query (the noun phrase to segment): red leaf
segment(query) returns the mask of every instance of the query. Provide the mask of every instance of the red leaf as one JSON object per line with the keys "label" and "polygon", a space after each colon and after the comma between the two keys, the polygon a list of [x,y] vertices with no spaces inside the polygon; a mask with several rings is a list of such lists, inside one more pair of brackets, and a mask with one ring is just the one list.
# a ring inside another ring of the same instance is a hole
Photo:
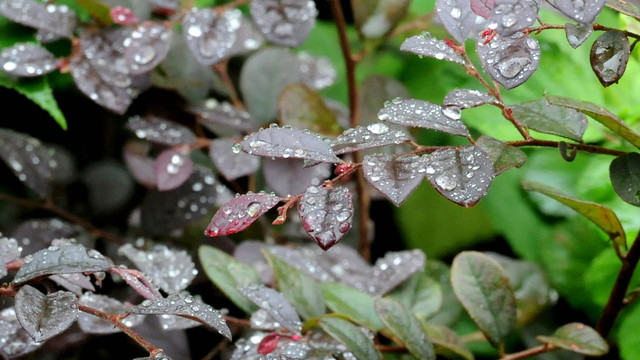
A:
{"label": "red leaf", "polygon": [[243,230],[253,223],[259,217],[276,205],[281,199],[273,194],[260,194],[248,194],[236,197],[221,207],[214,215],[210,223],[205,231],[205,235],[214,237],[232,234]]}
{"label": "red leaf", "polygon": [[258,346],[257,350],[258,354],[268,354],[275,350],[282,336],[274,332],[265,336],[261,341]]}

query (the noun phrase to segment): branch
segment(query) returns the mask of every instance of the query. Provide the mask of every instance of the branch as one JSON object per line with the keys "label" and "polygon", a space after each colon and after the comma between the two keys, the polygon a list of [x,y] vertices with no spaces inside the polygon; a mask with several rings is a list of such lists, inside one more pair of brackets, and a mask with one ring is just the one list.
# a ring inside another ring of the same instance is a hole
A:
{"label": "branch", "polygon": [[533,356],[551,351],[557,350],[558,348],[551,344],[544,344],[542,345],[525,350],[519,352],[506,355],[500,358],[500,360],[515,360],[522,359]]}
{"label": "branch", "polygon": [[617,277],[613,288],[610,294],[609,299],[599,319],[595,329],[602,337],[606,337],[610,332],[617,317],[625,305],[625,297],[632,277],[637,265],[640,260],[640,233],[639,233],[629,251],[622,259],[622,265]]}
{"label": "branch", "polygon": [[239,109],[245,109],[244,103],[240,99],[233,83],[228,73],[228,59],[226,59],[213,65],[213,68],[217,71],[221,78],[228,92],[233,105]]}
{"label": "branch", "polygon": [[[628,152],[619,150],[611,149],[595,145],[581,144],[572,144],[567,145],[572,149],[576,149],[576,150],[590,153],[601,154],[616,156],[627,154]],[[530,138],[529,140],[519,141],[514,141],[506,142],[507,145],[517,147],[532,146],[545,147],[558,148],[560,142],[554,141],[545,140],[541,140]]]}

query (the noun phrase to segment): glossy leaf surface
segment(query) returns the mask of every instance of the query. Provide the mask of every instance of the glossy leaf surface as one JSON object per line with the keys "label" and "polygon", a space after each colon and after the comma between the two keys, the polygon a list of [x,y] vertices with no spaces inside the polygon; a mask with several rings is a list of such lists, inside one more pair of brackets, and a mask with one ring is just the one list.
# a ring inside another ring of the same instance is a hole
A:
{"label": "glossy leaf surface", "polygon": [[454,89],[448,93],[443,100],[443,106],[454,106],[463,109],[476,107],[488,104],[496,103],[497,100],[492,96],[485,92],[481,92],[477,90],[465,89]]}
{"label": "glossy leaf surface", "polygon": [[640,206],[640,154],[636,153],[631,153],[620,156],[613,160],[610,166],[610,176],[613,187],[617,194],[626,202],[635,206]]}
{"label": "glossy leaf surface", "polygon": [[401,45],[400,50],[413,53],[422,57],[423,56],[431,57],[440,60],[444,60],[460,64],[465,66],[465,60],[442,40],[437,39],[427,32],[423,32],[421,35],[417,35],[407,38]]}
{"label": "glossy leaf surface", "polygon": [[351,227],[353,216],[353,208],[351,196],[347,188],[343,187],[330,188],[314,186],[307,187],[298,205],[300,219],[305,230],[316,242],[323,250],[327,250],[337,243]]}
{"label": "glossy leaf surface", "polygon": [[239,131],[253,131],[256,125],[250,114],[244,110],[236,108],[228,102],[220,102],[214,99],[208,99],[202,104],[190,106],[189,110],[197,115],[198,122],[214,133],[223,136],[228,135],[230,129],[237,130],[232,133],[239,133]]}
{"label": "glossy leaf surface", "polygon": [[550,336],[538,336],[537,339],[544,343],[551,344],[564,349],[581,354],[591,356],[601,356],[609,353],[609,346],[605,340],[592,328],[580,323],[570,323],[559,328]]}
{"label": "glossy leaf surface", "polygon": [[312,0],[256,0],[251,2],[250,11],[252,17],[256,24],[267,40],[277,45],[292,47],[296,47],[302,44],[306,39],[315,24],[315,19],[318,13],[315,4]]}
{"label": "glossy leaf surface", "polygon": [[470,6],[474,13],[486,19],[490,16],[493,8],[495,4],[495,0],[470,0]]}
{"label": "glossy leaf surface", "polygon": [[475,24],[476,14],[472,11],[469,0],[437,0],[435,4],[435,9],[438,16],[449,33],[460,43],[464,43],[472,31]]}
{"label": "glossy leaf surface", "polygon": [[594,22],[604,7],[607,0],[592,0],[588,1],[564,0],[554,0],[553,3],[558,10],[571,19],[584,24],[590,24]]}
{"label": "glossy leaf surface", "polygon": [[[78,304],[86,306],[109,314],[122,315],[129,312],[131,305],[127,305],[117,300],[105,295],[101,295],[90,292],[85,292],[79,299]],[[109,334],[122,331],[109,322],[84,312],[80,312],[78,316],[78,324],[83,332],[89,334]],[[121,323],[129,327],[132,327],[141,324],[145,316],[135,315],[131,315],[121,320]]]}
{"label": "glossy leaf surface", "polygon": [[568,43],[574,48],[577,48],[584,43],[593,32],[593,26],[590,24],[575,24],[567,23],[565,26],[565,31]]}
{"label": "glossy leaf surface", "polygon": [[276,195],[266,194],[247,194],[239,196],[231,200],[221,207],[214,215],[211,221],[205,231],[205,235],[214,237],[232,234],[243,230],[253,223],[256,219],[264,214],[278,203],[281,200]]}
{"label": "glossy leaf surface", "polygon": [[265,159],[263,162],[263,173],[267,184],[277,195],[281,196],[296,195],[304,192],[309,185],[313,185],[318,186],[331,175],[331,164],[322,163],[309,167],[304,167],[303,161],[298,159],[274,159],[276,160]]}
{"label": "glossy leaf surface", "polygon": [[640,20],[640,3],[636,0],[606,0],[606,6],[610,8],[632,17],[636,19],[636,20]]}
{"label": "glossy leaf surface", "polygon": [[52,34],[55,38],[66,37],[71,37],[76,24],[76,13],[66,5],[48,4],[38,2],[30,0],[9,0],[0,3],[0,14],[13,21]]}
{"label": "glossy leaf surface", "polygon": [[360,126],[348,129],[331,142],[331,147],[336,155],[372,148],[403,143],[411,139],[409,135],[402,131],[393,129],[383,123],[372,123],[366,126]]}
{"label": "glossy leaf surface", "polygon": [[431,343],[426,336],[419,321],[412,312],[407,309],[400,303],[392,299],[386,298],[380,298],[375,300],[375,306],[376,312],[382,321],[394,336],[400,339],[411,354],[420,359],[435,359],[435,354]]}
{"label": "glossy leaf surface", "polygon": [[318,322],[321,328],[335,339],[346,345],[347,349],[353,353],[357,359],[365,359],[376,360],[381,358],[380,355],[375,348],[372,340],[357,326],[345,320],[338,318],[325,317],[318,320]]}
{"label": "glossy leaf surface", "polygon": [[434,344],[436,353],[446,356],[450,354],[468,360],[473,360],[474,358],[473,354],[462,340],[458,336],[454,331],[446,327],[423,322],[421,322],[426,335],[430,341]]}
{"label": "glossy leaf surface", "polygon": [[[416,316],[420,320],[426,320],[434,316],[441,310],[443,303],[443,295],[442,286],[436,280],[429,276],[424,272],[417,272],[395,289],[387,296],[400,302]],[[445,305],[450,306],[450,304]]]}
{"label": "glossy leaf surface", "polygon": [[385,326],[376,314],[374,304],[374,298],[370,295],[360,290],[354,288],[350,286],[338,283],[322,283],[321,286],[328,307],[334,312],[343,314],[348,316],[358,323],[362,324],[375,333]]}
{"label": "glossy leaf surface", "polygon": [[145,22],[136,28],[124,42],[126,48],[124,54],[128,66],[131,74],[141,74],[150,71],[166,58],[169,51],[173,34],[171,30],[161,23]]}
{"label": "glossy leaf surface", "polygon": [[18,320],[23,327],[36,342],[41,342],[49,339],[63,332],[75,322],[78,316],[77,301],[76,295],[70,292],[63,291],[59,291],[45,295],[35,288],[26,284],[18,292],[15,299],[15,311]]}
{"label": "glossy leaf surface", "polygon": [[125,164],[131,175],[137,182],[149,188],[156,186],[155,165],[155,159],[148,156],[151,149],[151,144],[144,141],[128,141],[123,148],[123,157]]}
{"label": "glossy leaf surface", "polygon": [[453,262],[451,270],[451,281],[456,295],[471,317],[495,348],[503,343],[515,328],[516,324],[516,300],[508,278],[504,270],[496,261],[481,253],[467,251],[457,255]]}
{"label": "glossy leaf surface", "polygon": [[526,162],[527,158],[526,154],[519,148],[510,146],[500,141],[488,136],[481,136],[476,142],[476,146],[483,150],[489,157],[494,167],[495,176],[499,175],[504,172],[514,167],[519,168]]}
{"label": "glossy leaf surface", "polygon": [[497,34],[488,44],[484,44],[485,39],[480,39],[477,44],[477,52],[482,64],[483,69],[496,81],[502,85],[507,89],[511,89],[522,84],[531,77],[538,67],[541,53],[539,44],[535,38],[519,33],[507,37],[503,37]]}
{"label": "glossy leaf surface", "polygon": [[258,170],[260,163],[260,158],[240,152],[236,153],[232,148],[235,143],[233,140],[224,138],[218,138],[210,141],[209,155],[220,172],[226,179],[230,181],[253,173]]}
{"label": "glossy leaf surface", "polygon": [[514,117],[522,124],[531,129],[545,133],[556,135],[571,139],[580,142],[588,124],[586,117],[578,111],[560,106],[549,104],[546,99],[541,99],[515,105],[511,107]]}
{"label": "glossy leaf surface", "polygon": [[378,116],[380,120],[402,125],[407,126],[426,128],[460,136],[468,136],[469,132],[466,126],[460,119],[460,109],[455,107],[445,107],[425,101],[413,99],[395,99],[386,104],[384,108],[379,111]]}
{"label": "glossy leaf surface", "polygon": [[376,154],[372,155],[366,155],[363,160],[363,170],[366,180],[387,197],[394,205],[399,206],[405,201],[423,180],[426,170],[426,163],[419,155],[407,155],[395,157],[385,154]]}
{"label": "glossy leaf surface", "polygon": [[298,315],[295,309],[282,294],[273,289],[257,284],[251,284],[251,285],[239,287],[238,291],[250,300],[269,315],[281,326],[295,334],[300,334],[302,330],[302,324]]}
{"label": "glossy leaf surface", "polygon": [[599,36],[593,44],[591,50],[590,57],[592,69],[604,87],[607,87],[619,81],[626,69],[630,54],[630,44],[626,35],[620,31],[614,30],[610,30]]}
{"label": "glossy leaf surface", "polygon": [[218,62],[227,56],[228,52],[234,44],[236,36],[235,34],[240,25],[241,12],[237,10],[229,10],[220,14],[210,8],[203,8],[199,9],[194,7],[186,15],[182,21],[183,34],[191,51],[199,63],[206,66],[211,65]]}
{"label": "glossy leaf surface", "polygon": [[44,48],[32,43],[21,43],[11,47],[5,48],[0,52],[0,68],[4,71],[11,74],[24,77],[40,76],[48,73],[56,69],[58,62],[50,52]]}
{"label": "glossy leaf surface", "polygon": [[173,190],[185,183],[192,173],[193,167],[193,163],[189,156],[180,150],[169,149],[162,152],[156,160],[154,167],[155,180],[158,190],[161,191]]}
{"label": "glossy leaf surface", "polygon": [[125,127],[133,132],[138,138],[164,145],[173,146],[183,144],[193,144],[196,140],[195,134],[188,128],[172,121],[157,117],[150,116],[143,118],[137,116],[130,117]]}
{"label": "glossy leaf surface", "polygon": [[488,28],[496,30],[501,36],[508,37],[520,31],[528,28],[535,23],[539,8],[538,0],[495,0],[491,13],[488,18],[489,23]]}

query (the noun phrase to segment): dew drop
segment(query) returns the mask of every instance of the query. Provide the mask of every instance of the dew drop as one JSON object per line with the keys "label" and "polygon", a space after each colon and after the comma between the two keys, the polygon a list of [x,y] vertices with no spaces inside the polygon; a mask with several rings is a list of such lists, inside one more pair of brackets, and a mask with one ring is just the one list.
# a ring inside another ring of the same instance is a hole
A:
{"label": "dew drop", "polygon": [[258,202],[251,202],[247,207],[246,211],[249,216],[253,217],[257,215],[261,210],[261,204]]}
{"label": "dew drop", "polygon": [[531,63],[530,59],[523,57],[512,57],[510,58],[504,59],[494,65],[496,69],[503,77],[511,79],[517,76],[525,67]]}
{"label": "dew drop", "polygon": [[445,190],[449,191],[454,189],[457,185],[457,183],[455,179],[453,179],[447,175],[442,175],[438,176],[435,181],[438,186]]}
{"label": "dew drop", "polygon": [[456,7],[454,7],[453,9],[452,7],[450,14],[452,18],[457,20],[461,18],[461,9]]}
{"label": "dew drop", "polygon": [[144,45],[146,46],[143,46],[135,53],[134,57],[134,61],[139,64],[143,65],[147,64],[153,60],[155,58],[156,54],[156,50],[150,45]]}
{"label": "dew drop", "polygon": [[[368,125],[367,128],[371,133],[379,135],[386,133],[390,130],[389,129],[387,125],[380,123],[375,123]],[[379,118],[383,121],[385,119]]]}

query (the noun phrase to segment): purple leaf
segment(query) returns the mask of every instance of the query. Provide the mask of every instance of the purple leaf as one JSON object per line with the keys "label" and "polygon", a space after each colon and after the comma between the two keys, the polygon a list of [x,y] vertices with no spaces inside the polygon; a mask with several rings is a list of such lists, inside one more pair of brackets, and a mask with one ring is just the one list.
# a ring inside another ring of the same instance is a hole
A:
{"label": "purple leaf", "polygon": [[555,8],[571,19],[584,24],[590,24],[595,21],[596,18],[605,6],[606,0],[553,0],[552,2]]}
{"label": "purple leaf", "polygon": [[266,183],[277,195],[282,196],[295,195],[304,192],[309,185],[319,185],[331,175],[330,164],[322,163],[309,167],[303,167],[303,161],[296,159],[279,159],[271,160],[265,159],[263,162],[263,171]]}
{"label": "purple leaf", "polygon": [[0,279],[6,276],[8,273],[7,269],[5,265],[19,258],[21,253],[22,249],[15,238],[0,237]]}
{"label": "purple leaf", "polygon": [[481,92],[477,90],[465,89],[455,89],[446,94],[443,102],[443,106],[454,106],[463,109],[471,108],[481,106],[487,104],[497,104],[497,99],[485,92]]}
{"label": "purple leaf", "polygon": [[265,311],[281,326],[295,334],[300,334],[302,330],[302,324],[296,311],[283,295],[273,289],[265,287],[264,285],[250,284],[250,285],[238,288],[239,292]]}
{"label": "purple leaf", "polygon": [[147,299],[129,311],[134,314],[155,315],[180,315],[199,322],[215,329],[222,335],[229,339],[232,337],[231,333],[227,325],[220,312],[201,300],[190,295],[172,294],[165,298],[151,300]]}
{"label": "purple leaf", "polygon": [[534,73],[538,66],[540,58],[540,46],[535,38],[519,33],[517,33],[509,37],[503,37],[497,34],[488,44],[484,44],[484,40],[480,39],[477,44],[477,52],[485,71],[495,80],[507,89],[517,87],[523,83]]}
{"label": "purple leaf", "polygon": [[194,166],[193,172],[187,181],[176,189],[168,191],[150,191],[142,203],[141,210],[141,226],[144,233],[153,236],[163,235],[196,221],[208,214],[211,208],[218,204],[222,204],[233,197],[232,193],[223,185],[218,182],[210,169],[198,166]]}
{"label": "purple leaf", "polygon": [[495,0],[471,0],[470,3],[471,8],[474,13],[486,19],[489,17],[494,6]]}
{"label": "purple leaf", "polygon": [[29,285],[24,285],[18,292],[15,298],[15,312],[18,320],[22,326],[36,342],[43,342],[63,332],[67,329],[76,321],[78,314],[77,304],[78,300],[75,294],[65,291],[58,291],[45,295],[35,288]]}
{"label": "purple leaf", "polygon": [[240,17],[240,25],[235,34],[236,35],[234,43],[228,51],[226,56],[231,57],[239,55],[244,55],[255,51],[264,45],[265,40],[261,32],[257,28],[254,22],[250,19],[244,16]]}
{"label": "purple leaf", "polygon": [[260,158],[255,156],[245,154],[241,152],[237,153],[232,150],[232,148],[235,142],[231,139],[219,138],[211,141],[209,151],[209,155],[218,169],[226,179],[230,181],[253,173],[258,170],[260,163]]}
{"label": "purple leaf", "polygon": [[588,123],[586,116],[582,113],[576,110],[556,105],[550,105],[546,99],[541,99],[518,104],[511,107],[513,116],[523,125],[531,129],[544,133],[561,136],[578,142],[582,142],[582,137],[587,127]]}
{"label": "purple leaf", "polygon": [[446,198],[459,205],[466,207],[470,207],[476,204],[481,198],[485,196],[494,176],[493,164],[487,154],[478,147],[473,146],[458,148],[439,149],[428,156],[426,174],[433,187]]}
{"label": "purple leaf", "polygon": [[13,231],[12,236],[17,239],[23,250],[23,254],[31,254],[51,244],[52,240],[61,238],[74,239],[78,243],[90,248],[94,247],[95,241],[83,228],[78,225],[69,223],[56,218],[49,219],[33,219],[23,222]]}
{"label": "purple leaf", "polygon": [[83,290],[95,291],[95,287],[93,285],[89,276],[82,274],[76,273],[71,274],[65,274],[53,275],[49,276],[49,279],[77,295],[82,295]]}
{"label": "purple leaf", "polygon": [[389,252],[382,258],[377,260],[372,270],[372,275],[369,279],[369,288],[364,290],[371,294],[381,296],[387,293],[417,272],[424,270],[426,259],[425,254],[420,250],[411,250],[396,252]]}
{"label": "purple leaf", "polygon": [[29,0],[5,0],[0,3],[0,14],[13,21],[18,23],[54,34],[58,37],[72,37],[74,29],[76,25],[76,15],[74,11],[70,9],[65,5],[47,4]]}
{"label": "purple leaf", "polygon": [[380,120],[407,126],[426,128],[460,136],[469,136],[469,132],[466,126],[460,119],[461,116],[460,109],[456,107],[444,107],[425,101],[413,99],[403,99],[398,98],[386,103],[384,108],[379,111],[378,116]]}
{"label": "purple leaf", "polygon": [[241,150],[253,155],[269,157],[294,158],[333,163],[338,163],[343,162],[333,152],[330,146],[319,136],[310,132],[287,128],[279,128],[273,125],[266,129],[262,129],[245,137],[243,141],[234,146],[234,151],[239,151]]}
{"label": "purple leaf", "polygon": [[57,163],[53,157],[53,150],[44,145],[38,140],[25,134],[20,133],[12,130],[0,128],[0,157],[8,166],[17,177],[41,197],[45,198],[49,196],[51,191],[52,171],[57,167]]}
{"label": "purple leaf", "polygon": [[315,19],[318,13],[313,0],[252,0],[250,7],[250,12],[253,19],[267,40],[275,44],[283,46],[294,47],[300,46],[306,39],[315,24]]}
{"label": "purple leaf", "polygon": [[593,26],[590,24],[575,24],[567,23],[565,26],[566,37],[568,42],[574,49],[578,47],[584,43],[593,32]]}
{"label": "purple leaf", "polygon": [[314,89],[318,90],[326,88],[334,84],[336,80],[337,74],[335,69],[331,63],[329,57],[313,57],[311,54],[304,52],[297,53],[297,57],[300,63],[300,72],[304,75],[303,78],[304,84]]}
{"label": "purple leaf", "polygon": [[386,196],[394,205],[399,206],[404,202],[423,180],[426,169],[426,164],[420,156],[416,155],[407,155],[395,157],[385,154],[365,155],[362,166],[364,174],[367,181]]}
{"label": "purple leaf", "polygon": [[151,148],[151,143],[140,141],[128,141],[123,148],[123,157],[127,168],[135,180],[139,183],[149,188],[156,187],[155,164],[155,159],[149,157],[148,154]]}
{"label": "purple leaf", "polygon": [[630,56],[630,44],[626,35],[620,31],[614,30],[610,30],[599,36],[593,44],[591,50],[590,57],[592,69],[604,87],[617,83],[624,73]]}
{"label": "purple leaf", "polygon": [[0,68],[6,72],[17,76],[30,77],[44,75],[56,69],[59,61],[48,51],[44,48],[32,43],[20,43],[2,50],[0,54]]}
{"label": "purple leaf", "polygon": [[4,339],[0,344],[0,355],[6,359],[10,359],[15,358],[33,351],[40,347],[42,344],[35,341],[33,339],[21,325],[17,319],[14,307],[9,307],[0,311],[0,339]]}
{"label": "purple leaf", "polygon": [[[321,282],[338,281],[331,270],[337,268],[345,272],[343,268],[339,266],[332,266],[334,263],[328,263],[326,254],[331,254],[340,253],[335,258],[336,262],[343,260],[342,251],[349,246],[338,245],[323,253],[323,256],[319,256],[318,252],[320,251],[316,246],[310,247],[301,247],[293,248],[275,245],[269,247],[269,252],[299,270],[304,272],[313,278]],[[352,263],[347,262],[347,266],[352,266]],[[369,267],[365,262],[367,269]]]}
{"label": "purple leaf", "polygon": [[440,60],[444,60],[460,64],[464,66],[466,63],[462,56],[457,53],[442,40],[439,40],[434,37],[428,32],[424,32],[420,35],[416,35],[408,38],[401,45],[400,50],[412,53],[422,57],[423,56],[431,57]]}
{"label": "purple leaf", "polygon": [[210,8],[199,9],[194,7],[187,13],[182,22],[183,34],[192,52],[199,63],[206,66],[214,64],[218,62],[227,56],[236,39],[236,32],[240,25],[241,12],[236,9],[226,11],[221,14]]}
{"label": "purple leaf", "polygon": [[186,154],[179,150],[170,149],[162,152],[155,161],[155,176],[158,190],[161,191],[173,190],[181,185],[190,177],[193,167],[193,163],[188,154]]}
{"label": "purple leaf", "polygon": [[172,31],[162,23],[146,22],[136,28],[124,41],[125,51],[124,55],[131,74],[137,75],[151,71],[157,65],[164,60],[168,53],[171,45]]}
{"label": "purple leaf", "polygon": [[469,0],[437,0],[435,6],[436,11],[438,16],[447,30],[459,43],[463,43],[467,39],[474,27],[476,18],[476,14],[471,9]]}
{"label": "purple leaf", "polygon": [[[85,292],[79,299],[79,304],[110,314],[117,315],[122,315],[130,312],[131,306],[105,295],[100,295],[89,292]],[[78,317],[78,323],[83,332],[90,334],[109,334],[122,331],[109,322],[87,313],[81,312]],[[120,321],[128,327],[132,327],[141,324],[145,317],[138,315],[130,315]]]}
{"label": "purple leaf", "polygon": [[119,6],[115,6],[110,9],[109,14],[112,20],[115,24],[122,25],[133,25],[140,21],[134,12],[130,9],[126,7]]}
{"label": "purple leaf", "polygon": [[355,128],[345,130],[344,132],[331,142],[331,146],[336,155],[372,148],[403,143],[411,139],[409,135],[402,131],[393,131],[390,127],[383,123],[372,123],[366,126],[359,126]]}
{"label": "purple leaf", "polygon": [[214,215],[211,221],[205,231],[205,235],[214,237],[233,234],[243,230],[253,223],[256,219],[264,214],[279,202],[280,198],[274,195],[262,193],[256,194],[247,194],[236,197],[221,207]]}
{"label": "purple leaf", "polygon": [[299,216],[306,232],[315,240],[319,247],[326,251],[342,239],[346,232],[351,228],[353,217],[353,208],[351,196],[347,188],[343,187],[330,188],[313,186],[307,188],[302,197],[299,203]]}
{"label": "purple leaf", "polygon": [[489,23],[489,28],[495,30],[504,37],[510,36],[517,32],[526,29],[535,23],[539,9],[538,0],[496,0],[491,14],[488,19]]}
{"label": "purple leaf", "polygon": [[138,138],[147,140],[156,143],[164,145],[172,146],[184,144],[192,144],[196,142],[196,136],[189,128],[171,121],[157,117],[149,116],[142,118],[138,116],[134,116],[129,119],[126,125],[127,129],[133,132]]}
{"label": "purple leaf", "polygon": [[197,121],[212,132],[220,136],[232,136],[240,132],[248,132],[255,129],[256,125],[251,116],[247,111],[237,108],[227,102],[219,102],[214,99],[207,99],[204,103],[190,106],[188,110],[197,116]]}

